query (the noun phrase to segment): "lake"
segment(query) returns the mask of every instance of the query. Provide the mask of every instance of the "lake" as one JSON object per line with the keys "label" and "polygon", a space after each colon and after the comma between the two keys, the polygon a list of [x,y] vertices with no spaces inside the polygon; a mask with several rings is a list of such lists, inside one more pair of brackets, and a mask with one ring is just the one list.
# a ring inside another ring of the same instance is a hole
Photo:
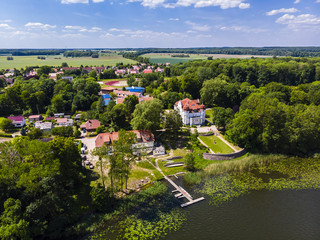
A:
{"label": "lake", "polygon": [[276,191],[257,191],[224,203],[218,207],[209,205],[209,196],[194,194],[190,188],[185,187],[194,197],[205,196],[206,200],[183,209],[181,210],[186,214],[187,220],[178,231],[169,233],[164,239],[171,240],[201,239],[234,240],[276,240],[280,239],[301,240],[301,239],[316,240],[320,239],[320,190],[302,190],[298,191],[294,190]]}

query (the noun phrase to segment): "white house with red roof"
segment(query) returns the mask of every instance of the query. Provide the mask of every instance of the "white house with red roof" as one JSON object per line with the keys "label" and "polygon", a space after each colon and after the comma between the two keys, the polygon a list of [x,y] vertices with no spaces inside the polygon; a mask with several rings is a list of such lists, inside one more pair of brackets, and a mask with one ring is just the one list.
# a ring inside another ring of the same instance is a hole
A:
{"label": "white house with red roof", "polygon": [[174,108],[177,112],[178,111],[182,119],[183,124],[188,125],[203,125],[205,122],[205,107],[202,103],[201,105],[199,99],[195,100],[191,100],[187,98],[184,99],[179,101],[175,103]]}
{"label": "white house with red roof", "polygon": [[11,116],[7,118],[11,120],[12,120],[12,125],[13,123],[14,127],[23,127],[25,124],[25,120],[23,116]]}

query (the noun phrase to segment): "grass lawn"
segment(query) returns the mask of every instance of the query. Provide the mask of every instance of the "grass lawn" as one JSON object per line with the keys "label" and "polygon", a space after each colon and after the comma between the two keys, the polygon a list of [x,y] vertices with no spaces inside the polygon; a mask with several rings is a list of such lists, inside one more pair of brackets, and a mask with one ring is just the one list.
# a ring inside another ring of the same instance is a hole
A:
{"label": "grass lawn", "polygon": [[6,60],[8,56],[0,56],[0,69],[15,68],[23,68],[27,66],[41,66],[45,65],[54,66],[61,66],[62,62],[67,62],[69,66],[76,67],[80,67],[81,65],[86,66],[102,66],[100,65],[109,66],[113,66],[121,62],[124,64],[134,64],[137,62],[132,60],[124,58],[120,55],[115,54],[111,54],[107,56],[101,56],[98,58],[85,57],[71,58],[66,58],[62,55],[53,55],[45,56],[46,60],[37,59],[38,55],[24,56],[13,56],[14,60],[9,60],[11,61]]}
{"label": "grass lawn", "polygon": [[212,116],[212,109],[208,109],[207,111],[206,109],[205,118],[211,122]]}
{"label": "grass lawn", "polygon": [[233,151],[233,149],[232,149],[220,139],[214,135],[210,136],[199,136],[199,137],[213,152],[218,153],[225,154],[232,153]]}

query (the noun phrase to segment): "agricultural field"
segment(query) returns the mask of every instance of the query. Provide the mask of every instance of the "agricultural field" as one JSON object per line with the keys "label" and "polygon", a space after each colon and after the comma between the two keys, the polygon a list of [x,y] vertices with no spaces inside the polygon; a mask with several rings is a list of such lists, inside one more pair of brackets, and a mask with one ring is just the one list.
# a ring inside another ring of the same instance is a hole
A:
{"label": "agricultural field", "polygon": [[208,57],[212,57],[213,59],[224,58],[237,58],[242,59],[254,57],[261,58],[268,58],[273,56],[257,55],[237,55],[217,54],[186,54],[190,56],[191,57],[172,57],[172,55],[178,54],[180,53],[148,53],[150,54],[145,54],[141,56],[150,58],[150,62],[155,63],[163,63],[161,64],[169,63],[174,64],[179,63],[183,63],[188,61],[197,60],[204,60],[208,58]]}
{"label": "agricultural field", "polygon": [[207,58],[206,56],[197,54],[187,54],[191,57],[173,57],[170,55],[176,55],[173,53],[174,54],[158,53],[152,53],[148,54],[145,54],[141,56],[150,58],[150,62],[155,63],[161,63],[163,64],[168,63],[173,64],[186,62],[192,60],[203,60]]}
{"label": "agricultural field", "polygon": [[124,64],[132,64],[136,63],[136,61],[124,58],[120,55],[114,54],[106,54],[97,58],[85,57],[71,58],[67,58],[62,55],[58,55],[46,56],[46,60],[37,59],[38,55],[24,56],[13,56],[14,60],[7,60],[7,56],[0,56],[0,69],[17,68],[17,69],[26,67],[27,66],[41,66],[45,65],[52,66],[61,66],[62,62],[67,62],[68,65],[74,67],[80,67],[81,65],[86,66],[102,66],[100,65],[109,66],[113,66],[121,62]]}

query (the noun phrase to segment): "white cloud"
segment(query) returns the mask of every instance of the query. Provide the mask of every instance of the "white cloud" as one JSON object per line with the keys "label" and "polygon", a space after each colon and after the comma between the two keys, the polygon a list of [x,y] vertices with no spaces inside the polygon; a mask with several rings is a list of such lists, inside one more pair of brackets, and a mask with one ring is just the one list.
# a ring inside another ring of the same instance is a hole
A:
{"label": "white cloud", "polygon": [[61,0],[61,3],[64,4],[73,4],[77,3],[88,4],[89,2],[89,0]]}
{"label": "white cloud", "polygon": [[88,4],[89,2],[89,0],[61,0],[61,3],[64,4],[78,4],[76,3]]}
{"label": "white cloud", "polygon": [[65,26],[65,29],[74,30],[80,30],[85,28],[81,26],[73,26],[67,25],[69,26]]}
{"label": "white cloud", "polygon": [[99,3],[104,2],[104,0],[92,0],[93,3]]}
{"label": "white cloud", "polygon": [[68,30],[65,30],[65,32],[66,32],[70,31],[69,32],[73,30],[76,30],[80,32],[97,32],[102,30],[102,29],[98,27],[86,28],[88,27],[78,26],[73,26],[68,25],[68,26],[63,27]]}
{"label": "white cloud", "polygon": [[296,4],[300,3],[300,0],[295,0],[294,4]]}
{"label": "white cloud", "polygon": [[217,28],[223,31],[234,31],[238,32],[253,33],[260,33],[268,31],[266,29],[258,28],[253,28],[245,26],[232,26],[226,27],[228,26],[221,26],[223,27],[219,27]]}
{"label": "white cloud", "polygon": [[245,9],[250,8],[250,4],[248,3],[240,3],[239,6],[240,9]]}
{"label": "white cloud", "polygon": [[34,22],[30,22],[26,24],[25,23],[25,27],[26,27],[34,29],[48,30],[51,29],[56,28],[56,25],[42,24],[44,23]]}
{"label": "white cloud", "polygon": [[9,30],[14,28],[10,26],[6,23],[1,23],[0,26],[0,28],[3,28]]}
{"label": "white cloud", "polygon": [[320,0],[316,0],[316,3],[320,3]]}
{"label": "white cloud", "polygon": [[270,16],[275,15],[281,13],[293,13],[299,11],[295,8],[290,8],[286,9],[284,8],[280,8],[282,9],[273,10],[266,13],[266,15]]}
{"label": "white cloud", "polygon": [[212,28],[208,25],[202,25],[189,21],[184,22],[189,25],[190,25],[193,30],[202,31],[208,31]]}
{"label": "white cloud", "polygon": [[170,21],[179,21],[181,19],[177,18],[169,18]]}
{"label": "white cloud", "polygon": [[178,0],[167,2],[169,0],[126,0],[129,2],[141,2],[141,6],[142,5],[146,7],[154,8],[160,6],[162,6],[166,8],[185,7],[194,6],[195,8],[206,7],[217,6],[221,8],[221,9],[225,9],[238,7],[241,9],[245,9],[250,7],[250,3],[244,3],[245,0]]}
{"label": "white cloud", "polygon": [[319,30],[318,26],[315,25],[320,25],[320,17],[314,15],[308,14],[303,14],[296,16],[288,14],[286,14],[276,20],[276,23],[287,25],[290,28],[294,30],[302,29],[306,29],[312,27],[312,26],[316,26],[317,28],[317,30]]}

